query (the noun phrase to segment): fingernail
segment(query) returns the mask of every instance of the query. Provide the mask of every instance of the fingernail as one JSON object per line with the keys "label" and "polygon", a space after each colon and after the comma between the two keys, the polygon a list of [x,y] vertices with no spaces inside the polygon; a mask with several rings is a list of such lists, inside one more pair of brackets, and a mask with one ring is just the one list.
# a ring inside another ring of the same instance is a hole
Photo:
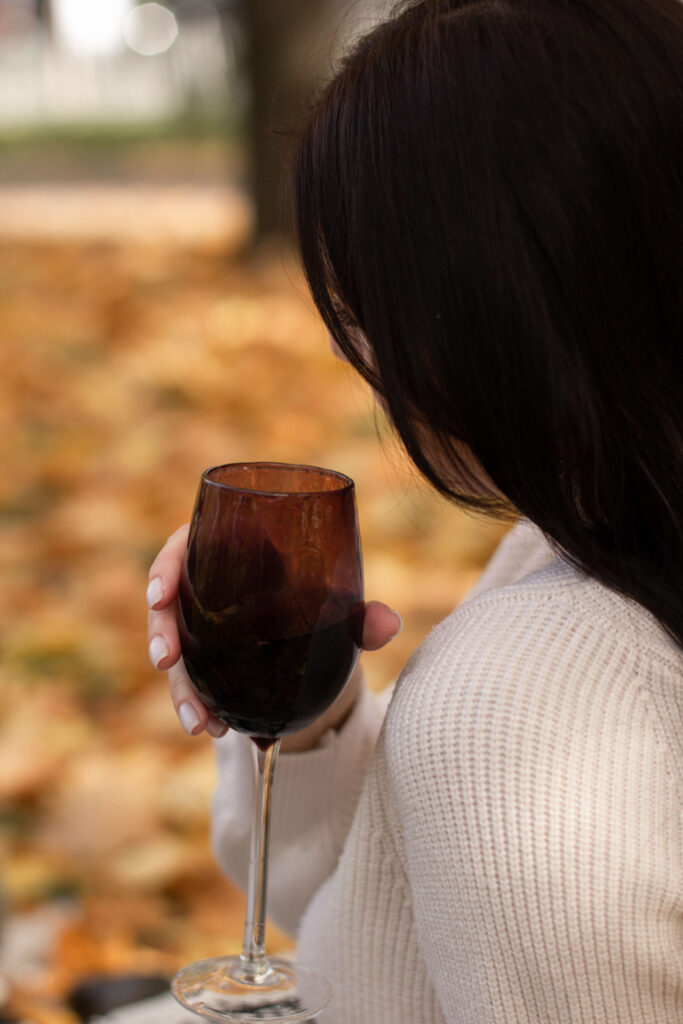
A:
{"label": "fingernail", "polygon": [[158,668],[160,661],[169,655],[170,650],[166,641],[162,636],[156,634],[149,643],[149,658],[155,668]]}
{"label": "fingernail", "polygon": [[225,735],[228,730],[228,726],[213,719],[210,719],[206,727],[206,731],[214,738],[219,738]]}
{"label": "fingernail", "polygon": [[181,724],[184,730],[188,735],[192,735],[199,724],[199,719],[192,705],[189,702],[185,701],[180,704],[177,712]]}
{"label": "fingernail", "polygon": [[149,608],[153,608],[163,597],[164,591],[163,582],[160,577],[155,577],[149,582],[146,594],[146,599]]}
{"label": "fingernail", "polygon": [[398,628],[397,628],[396,632],[392,635],[392,639],[399,635],[403,631],[404,624],[402,616],[396,611],[392,610],[394,615],[398,618],[399,622]]}

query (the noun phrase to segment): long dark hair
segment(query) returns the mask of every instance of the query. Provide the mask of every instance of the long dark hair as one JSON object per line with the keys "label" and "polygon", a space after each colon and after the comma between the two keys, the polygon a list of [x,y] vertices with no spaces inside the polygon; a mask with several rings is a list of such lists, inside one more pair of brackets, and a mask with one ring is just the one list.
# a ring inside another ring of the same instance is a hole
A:
{"label": "long dark hair", "polygon": [[[294,163],[295,212],[302,258],[315,302],[339,347],[382,397],[392,422],[414,463],[438,490],[458,503],[498,515],[511,506],[537,524],[563,553],[586,572],[646,606],[683,645],[683,288],[683,6],[679,0],[425,0],[407,5],[360,43],[318,101],[300,139]],[[494,486],[473,482],[472,454]]]}

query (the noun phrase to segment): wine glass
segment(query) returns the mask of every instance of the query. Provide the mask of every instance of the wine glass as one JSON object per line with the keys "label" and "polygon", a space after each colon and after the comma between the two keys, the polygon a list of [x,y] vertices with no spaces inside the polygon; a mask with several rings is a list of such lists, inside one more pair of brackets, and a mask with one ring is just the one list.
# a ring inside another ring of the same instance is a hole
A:
{"label": "wine glass", "polygon": [[363,613],[362,561],[353,481],[337,472],[307,466],[272,463],[247,463],[215,467],[203,473],[195,505],[179,586],[178,621],[182,652],[188,674],[205,705],[224,723],[252,738],[255,755],[255,799],[243,950],[240,956],[206,959],[181,969],[172,981],[173,994],[187,1008],[218,1022],[245,1022],[265,1019],[286,1022],[310,1021],[328,1002],[332,991],[326,980],[301,966],[266,957],[264,941],[269,829],[272,781],[281,737],[309,725],[333,703],[348,679],[358,656]]}

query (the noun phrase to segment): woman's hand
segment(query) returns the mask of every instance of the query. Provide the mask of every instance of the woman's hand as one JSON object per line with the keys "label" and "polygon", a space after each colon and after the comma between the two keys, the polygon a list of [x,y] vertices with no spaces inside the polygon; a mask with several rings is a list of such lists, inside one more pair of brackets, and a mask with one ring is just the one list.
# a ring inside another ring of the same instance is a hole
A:
{"label": "woman's hand", "polygon": [[[188,677],[182,660],[176,618],[176,604],[180,574],[189,528],[186,523],[171,536],[150,567],[147,601],[150,609],[148,620],[149,655],[154,666],[161,670],[167,670],[173,704],[182,726],[189,735],[196,735],[205,730],[215,738],[225,734],[227,727],[208,711],[197,695]],[[350,712],[361,690],[362,677],[358,667],[337,701],[310,727],[283,740],[282,749],[288,751],[310,749],[327,729],[340,727]],[[401,631],[402,623],[399,615],[380,602],[367,602],[365,608],[362,643],[364,650],[378,650]]]}

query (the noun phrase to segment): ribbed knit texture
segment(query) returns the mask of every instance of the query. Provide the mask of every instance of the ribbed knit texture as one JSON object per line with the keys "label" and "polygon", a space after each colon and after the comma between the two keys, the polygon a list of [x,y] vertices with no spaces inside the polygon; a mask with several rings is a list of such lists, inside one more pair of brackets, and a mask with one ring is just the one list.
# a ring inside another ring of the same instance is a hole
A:
{"label": "ribbed knit texture", "polygon": [[[382,701],[366,693],[340,734],[328,734],[319,750],[282,757],[276,781],[269,905],[274,918],[292,931],[299,927],[300,958],[330,977],[336,994],[320,1024],[679,1024],[683,1019],[683,706],[683,655],[647,612],[556,559],[534,573],[552,557],[538,534],[523,523],[506,540],[474,595],[435,629],[408,662],[398,682],[380,732]],[[245,863],[251,792],[246,780],[248,740],[230,735],[218,743],[220,776],[215,805],[214,833],[216,853],[232,875]]]}

